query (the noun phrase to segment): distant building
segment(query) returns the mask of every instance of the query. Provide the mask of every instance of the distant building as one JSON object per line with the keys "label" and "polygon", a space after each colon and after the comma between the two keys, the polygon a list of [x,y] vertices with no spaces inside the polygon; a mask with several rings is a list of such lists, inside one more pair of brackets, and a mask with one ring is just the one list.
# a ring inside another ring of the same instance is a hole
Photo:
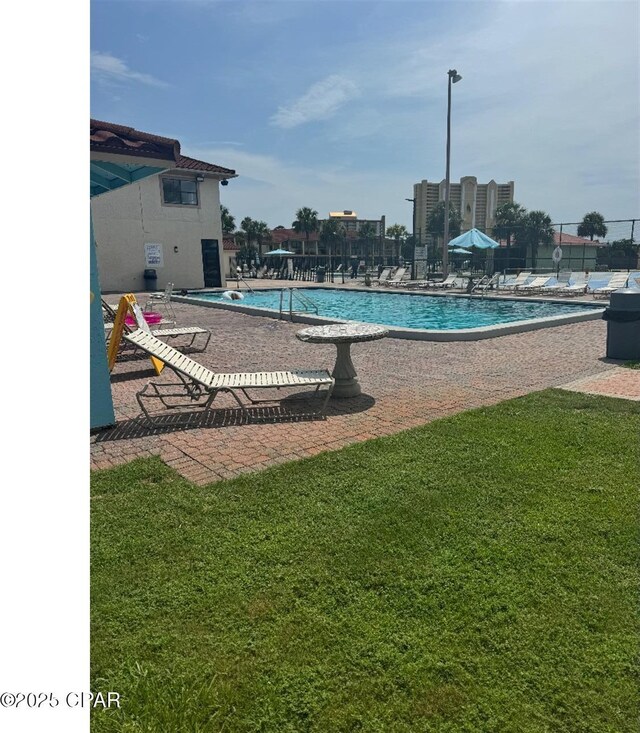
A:
{"label": "distant building", "polygon": [[[319,239],[323,223],[331,219],[339,219],[343,225],[346,231],[345,256],[364,259],[366,255],[367,244],[360,238],[359,233],[365,224],[373,224],[374,236],[374,241],[369,243],[368,259],[374,258],[376,263],[382,259],[392,254],[391,246],[387,245],[385,238],[385,218],[384,214],[380,219],[359,219],[357,213],[351,210],[329,212],[329,219],[320,219],[317,232],[309,233],[308,250],[305,234],[296,232],[295,229],[278,227],[271,232],[272,237],[271,242],[272,246],[287,249],[297,255],[304,255],[308,257],[328,257],[330,253],[327,246]],[[336,252],[335,255],[340,256],[341,252]]]}
{"label": "distant building", "polygon": [[[514,181],[498,185],[493,179],[488,184],[478,184],[476,177],[467,176],[460,179],[460,183],[450,182],[450,201],[460,212],[462,219],[461,233],[476,228],[490,233],[495,224],[496,209],[503,204],[514,201]],[[414,184],[415,214],[414,226],[416,237],[421,241],[426,242],[426,221],[438,203],[445,200],[445,180],[438,183],[423,180]]]}

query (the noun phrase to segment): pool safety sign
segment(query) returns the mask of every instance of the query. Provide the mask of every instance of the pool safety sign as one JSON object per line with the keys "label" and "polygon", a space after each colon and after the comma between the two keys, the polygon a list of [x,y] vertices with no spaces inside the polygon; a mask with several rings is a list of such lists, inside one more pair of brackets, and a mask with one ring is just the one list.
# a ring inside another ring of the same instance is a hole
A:
{"label": "pool safety sign", "polygon": [[145,267],[163,267],[163,246],[159,243],[144,243],[145,257]]}
{"label": "pool safety sign", "polygon": [[559,264],[562,258],[562,250],[560,246],[556,246],[552,253],[552,259],[554,263],[555,264]]}

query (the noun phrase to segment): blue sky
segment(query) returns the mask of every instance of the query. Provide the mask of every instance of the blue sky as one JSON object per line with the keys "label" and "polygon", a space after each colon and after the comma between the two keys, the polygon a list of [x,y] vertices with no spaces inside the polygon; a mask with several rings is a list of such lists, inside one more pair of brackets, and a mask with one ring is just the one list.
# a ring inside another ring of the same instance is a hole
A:
{"label": "blue sky", "polygon": [[91,6],[91,116],[180,139],[184,154],[236,169],[240,177],[220,192],[238,223],[245,215],[289,227],[299,206],[312,206],[324,217],[329,210],[354,209],[362,218],[379,218],[411,226],[412,184],[422,179],[441,181],[445,173],[447,69],[455,67],[464,78],[453,89],[451,179],[473,174],[482,182],[515,180],[515,199],[527,208],[547,210],[554,221],[578,221],[587,211],[598,210],[609,220],[639,216],[639,5],[634,2],[424,2],[302,0],[269,2],[118,0],[94,0]]}

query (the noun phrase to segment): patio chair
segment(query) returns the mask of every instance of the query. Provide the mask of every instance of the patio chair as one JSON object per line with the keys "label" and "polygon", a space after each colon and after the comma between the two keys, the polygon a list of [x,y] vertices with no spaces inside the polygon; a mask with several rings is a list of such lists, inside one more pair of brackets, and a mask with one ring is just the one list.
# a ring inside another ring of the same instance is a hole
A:
{"label": "patio chair", "polygon": [[615,290],[625,287],[629,277],[628,273],[619,272],[615,272],[611,277],[607,286],[597,288],[592,291],[593,297],[607,297]]}
{"label": "patio chair", "polygon": [[590,276],[585,272],[579,272],[572,275],[568,284],[561,288],[555,290],[556,295],[564,296],[573,296],[582,295],[586,293],[590,279]]}
{"label": "patio chair", "polygon": [[372,285],[380,285],[385,283],[389,278],[393,269],[392,267],[385,267],[380,273],[378,277],[372,280]]}
{"label": "patio chair", "polygon": [[[179,383],[161,384],[151,381],[135,395],[142,412],[152,425],[156,422],[145,404],[145,400],[159,400],[167,410],[201,403],[205,412],[209,409],[219,392],[229,392],[236,400],[245,416],[250,420],[251,416],[238,393],[242,394],[252,404],[273,402],[273,399],[256,399],[250,396],[247,390],[274,389],[302,387],[315,387],[314,394],[318,394],[321,387],[327,387],[326,396],[314,414],[321,414],[325,411],[336,380],[325,370],[302,370],[244,373],[216,373],[190,358],[144,330],[138,329],[131,333],[123,335],[126,340],[159,361],[174,372],[179,379]],[[183,399],[181,403],[170,404],[169,399]]]}
{"label": "patio chair", "polygon": [[400,286],[407,272],[407,268],[403,267],[398,267],[392,277],[387,280],[384,284],[388,286],[395,287]]}
{"label": "patio chair", "polygon": [[553,284],[543,286],[540,290],[543,294],[550,294],[552,295],[557,293],[568,286],[570,282],[571,278],[571,271],[566,270],[557,274],[557,282]]}
{"label": "patio chair", "polygon": [[517,295],[538,292],[544,285],[548,283],[551,278],[548,274],[544,276],[536,276],[531,283],[527,283],[523,285],[518,286],[513,292]]}
{"label": "patio chair", "polygon": [[[136,327],[145,330],[161,339],[165,339],[176,338],[186,336],[191,336],[191,341],[184,347],[191,348],[196,348],[194,345],[200,334],[204,336],[203,342],[196,349],[200,352],[205,351],[210,341],[212,334],[210,330],[197,326],[189,326],[166,328],[151,327],[146,321],[143,313],[133,294],[128,294],[124,297],[127,301],[128,308],[129,312],[135,321]],[[111,322],[115,320],[115,313],[112,308],[103,302],[103,309],[108,309],[107,312],[111,318]],[[105,330],[111,330],[114,324],[105,324]],[[130,331],[134,330],[125,323],[125,331]]]}
{"label": "patio chair", "polygon": [[145,312],[149,312],[156,308],[160,308],[164,307],[166,313],[170,316],[171,320],[175,325],[176,319],[171,300],[174,284],[171,282],[167,284],[164,293],[153,293],[148,296],[144,305],[143,310]]}
{"label": "patio chair", "polygon": [[457,277],[457,273],[450,273],[447,278],[441,281],[427,281],[427,287],[447,289],[455,287]]}
{"label": "patio chair", "polygon": [[529,271],[523,271],[518,274],[516,278],[513,282],[503,284],[501,288],[503,290],[510,291],[514,291],[526,283],[526,282],[533,274]]}

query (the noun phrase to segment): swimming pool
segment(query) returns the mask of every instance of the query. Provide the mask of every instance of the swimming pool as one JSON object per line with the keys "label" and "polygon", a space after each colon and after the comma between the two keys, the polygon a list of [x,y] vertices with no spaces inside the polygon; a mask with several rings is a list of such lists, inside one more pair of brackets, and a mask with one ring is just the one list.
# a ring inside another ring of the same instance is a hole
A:
{"label": "swimming pool", "polygon": [[[296,292],[308,299],[317,307],[318,312],[304,312],[299,299],[293,298],[294,320],[310,323],[333,322],[347,320],[379,324],[391,327],[393,335],[408,338],[423,338],[429,340],[449,340],[492,337],[503,334],[601,317],[602,305],[530,301],[502,298],[428,295],[419,293],[390,293],[371,291],[312,288],[295,288]],[[223,298],[222,293],[191,293],[183,300],[195,303],[208,303],[243,311],[272,316],[280,311],[281,293],[280,289],[249,292],[243,291],[243,300],[231,301]],[[285,290],[283,300],[286,318],[289,318],[289,293]]]}

